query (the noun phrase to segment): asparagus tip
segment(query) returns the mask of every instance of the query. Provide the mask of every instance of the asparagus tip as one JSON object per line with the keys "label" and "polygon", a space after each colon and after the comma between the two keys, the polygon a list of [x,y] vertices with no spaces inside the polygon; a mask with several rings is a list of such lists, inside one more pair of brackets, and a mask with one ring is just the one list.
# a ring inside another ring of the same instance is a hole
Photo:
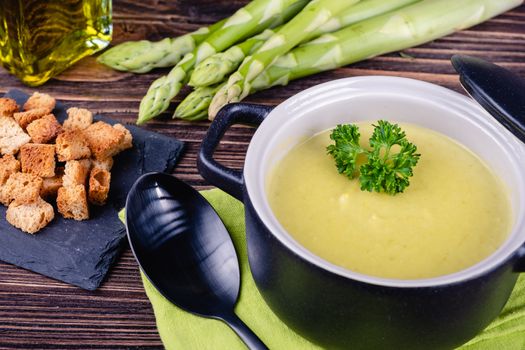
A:
{"label": "asparagus tip", "polygon": [[223,55],[217,54],[212,56],[211,56],[198,65],[192,74],[189,83],[190,86],[195,87],[203,87],[212,85],[220,82],[224,80],[227,75],[233,71],[237,66],[230,61],[221,57]]}

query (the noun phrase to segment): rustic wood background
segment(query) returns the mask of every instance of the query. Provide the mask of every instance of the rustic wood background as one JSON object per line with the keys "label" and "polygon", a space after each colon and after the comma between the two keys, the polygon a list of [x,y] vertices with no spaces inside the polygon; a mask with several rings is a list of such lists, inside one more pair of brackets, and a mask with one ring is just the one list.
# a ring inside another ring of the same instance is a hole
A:
{"label": "rustic wood background", "polygon": [[[89,292],[4,263],[0,263],[0,348],[50,348],[54,349],[91,348],[97,349],[124,348],[163,348],[156,330],[153,313],[142,287],[137,266],[127,246],[120,259],[101,288],[95,292]],[[525,77],[525,5],[476,27],[406,51],[413,59],[401,57],[398,52],[294,82],[286,87],[275,88],[248,98],[250,102],[275,105],[305,88],[337,78],[365,75],[392,75],[416,78],[460,91],[458,80],[449,62],[451,55],[458,53],[475,55],[502,65]],[[52,95],[68,104],[85,107],[126,123],[134,123],[141,98],[152,81],[167,70],[159,70],[150,74],[138,75],[114,72],[97,64],[93,58],[86,58],[71,69],[37,89]],[[145,38],[155,40],[167,36],[176,36],[209,24],[229,15],[248,1],[244,0],[114,0],[114,43]],[[147,128],[178,138],[186,143],[186,152],[175,171],[176,175],[200,189],[208,186],[196,171],[196,153],[202,138],[208,127],[208,122],[192,123],[170,120],[173,106],[163,118],[149,124]],[[249,127],[236,126],[229,132],[217,154],[217,158],[227,165],[240,169],[252,131]],[[13,88],[20,88],[30,92],[34,90],[24,86],[4,70],[0,69],[1,93]]]}

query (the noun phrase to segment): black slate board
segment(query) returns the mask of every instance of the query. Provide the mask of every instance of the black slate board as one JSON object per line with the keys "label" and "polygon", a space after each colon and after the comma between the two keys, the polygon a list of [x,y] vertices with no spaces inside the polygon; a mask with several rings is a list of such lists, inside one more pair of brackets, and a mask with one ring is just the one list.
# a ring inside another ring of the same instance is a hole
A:
{"label": "black slate board", "polygon": [[[171,173],[183,149],[183,143],[178,140],[133,126],[125,125],[133,135],[133,148],[125,151],[115,157],[112,175],[108,204],[102,207],[91,206],[90,219],[85,221],[64,220],[55,209],[55,219],[46,227],[35,235],[26,234],[10,225],[5,219],[6,208],[0,205],[0,260],[10,263],[55,279],[75,285],[88,290],[94,290],[100,285],[119,252],[119,248],[125,236],[125,227],[118,217],[118,213],[124,206],[127,193],[137,178],[144,173],[158,171]],[[15,99],[21,107],[29,95],[18,90],[11,90],[4,96]],[[67,116],[65,106],[58,102],[53,112],[59,121],[63,122]],[[115,124],[113,120],[98,115],[93,118]]]}

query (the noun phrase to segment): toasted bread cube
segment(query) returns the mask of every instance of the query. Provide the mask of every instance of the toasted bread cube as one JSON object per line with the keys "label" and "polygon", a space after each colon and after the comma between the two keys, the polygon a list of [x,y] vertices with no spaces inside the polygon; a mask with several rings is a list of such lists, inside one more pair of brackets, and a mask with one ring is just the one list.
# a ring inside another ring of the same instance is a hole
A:
{"label": "toasted bread cube", "polygon": [[47,94],[43,93],[35,92],[29,98],[24,105],[23,108],[26,111],[37,109],[42,109],[46,110],[46,114],[51,113],[55,106],[56,102],[54,98]]}
{"label": "toasted bread cube", "polygon": [[32,122],[26,128],[27,132],[31,138],[34,143],[47,143],[54,140],[60,132],[62,128],[60,124],[57,120],[53,114],[48,114],[39,119]]}
{"label": "toasted bread cube", "polygon": [[92,167],[92,160],[90,159],[80,159],[79,161],[82,166],[83,166],[85,170],[88,174]]}
{"label": "toasted bread cube", "polygon": [[0,98],[0,116],[3,117],[13,117],[13,113],[18,112],[18,106],[15,100],[8,98]]}
{"label": "toasted bread cube", "polygon": [[20,203],[14,202],[9,205],[6,214],[6,218],[9,223],[27,233],[34,234],[49,224],[54,219],[54,211],[52,205],[46,202],[40,197],[36,201],[29,203]]}
{"label": "toasted bread cube", "polygon": [[119,146],[121,152],[122,151],[133,147],[132,142],[133,139],[130,131],[121,124],[117,123],[118,124],[113,125],[113,128],[119,131],[125,132],[124,133],[124,137],[122,141]]}
{"label": "toasted bread cube", "polygon": [[12,155],[6,155],[1,158],[0,159],[0,185],[4,185],[10,176],[12,174],[20,171],[20,162]]}
{"label": "toasted bread cube", "polygon": [[34,109],[27,111],[15,113],[14,112],[13,117],[23,130],[25,130],[29,124],[36,120],[41,118],[49,113],[46,109],[42,108],[37,108],[39,109]]}
{"label": "toasted bread cube", "polygon": [[63,187],[73,187],[79,185],[85,185],[87,176],[89,173],[89,168],[82,162],[77,160],[74,160],[66,162],[63,179]]}
{"label": "toasted bread cube", "polygon": [[89,181],[89,190],[88,195],[89,201],[93,204],[101,206],[106,204],[107,199],[110,187],[111,175],[109,171],[103,169],[97,168],[93,168],[90,174]]}
{"label": "toasted bread cube", "polygon": [[54,145],[42,144],[35,144],[29,143],[21,147],[20,154],[20,159],[22,172],[34,174],[41,177],[51,177],[55,176],[55,169],[56,165],[55,156],[55,149]]}
{"label": "toasted bread cube", "polygon": [[96,159],[101,159],[111,157],[120,152],[123,143],[126,136],[125,132],[121,130],[113,128],[112,126],[104,122],[99,121],[89,126],[84,132],[85,135],[92,153]]}
{"label": "toasted bread cube", "polygon": [[43,182],[42,187],[39,195],[43,198],[51,198],[56,197],[59,188],[62,187],[62,180],[64,173],[64,167],[57,167],[55,171],[55,176],[48,178],[43,178]]}
{"label": "toasted bread cube", "polygon": [[112,157],[108,157],[109,158],[96,159],[94,159],[91,161],[92,165],[93,170],[94,169],[96,168],[108,171],[111,171],[112,167],[114,162]]}
{"label": "toasted bread cube", "polygon": [[64,121],[63,125],[64,129],[69,130],[83,130],[89,127],[93,122],[93,115],[89,110],[81,108],[72,107],[67,110],[68,118]]}
{"label": "toasted bread cube", "polygon": [[6,117],[0,117],[0,152],[3,154],[14,154],[18,152],[21,146],[29,142],[31,137],[25,133],[20,126],[16,123],[14,119]]}
{"label": "toasted bread cube", "polygon": [[92,155],[87,141],[82,131],[78,130],[66,130],[58,135],[56,139],[56,150],[58,157],[58,161],[67,161],[80,159],[84,158],[88,158]]}
{"label": "toasted bread cube", "polygon": [[59,188],[57,196],[57,204],[58,210],[64,218],[71,218],[79,221],[89,219],[89,211],[87,202],[86,191],[85,186],[81,185],[77,185],[73,187],[63,187]]}
{"label": "toasted bread cube", "polygon": [[40,177],[32,174],[27,174],[18,172],[12,174],[4,185],[0,189],[0,202],[5,205],[7,205],[13,201],[20,203],[30,203],[36,201],[39,197],[43,181]]}

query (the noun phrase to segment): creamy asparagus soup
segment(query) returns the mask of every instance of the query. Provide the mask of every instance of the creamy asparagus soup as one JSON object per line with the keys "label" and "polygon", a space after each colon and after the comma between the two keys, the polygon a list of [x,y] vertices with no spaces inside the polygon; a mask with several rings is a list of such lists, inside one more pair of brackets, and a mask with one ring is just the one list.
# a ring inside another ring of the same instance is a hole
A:
{"label": "creamy asparagus soup", "polygon": [[[511,219],[510,203],[504,185],[477,156],[455,141],[434,131],[409,124],[399,124],[421,155],[409,185],[402,194],[392,195],[382,193],[361,191],[359,183],[338,173],[332,158],[325,149],[331,143],[329,130],[316,135],[294,147],[277,165],[268,178],[267,192],[271,208],[282,226],[301,244],[315,254],[335,264],[360,273],[387,278],[412,279],[429,278],[456,272],[473,265],[490,255],[502,244],[510,231]],[[363,145],[374,130],[369,123],[358,123]]]}

